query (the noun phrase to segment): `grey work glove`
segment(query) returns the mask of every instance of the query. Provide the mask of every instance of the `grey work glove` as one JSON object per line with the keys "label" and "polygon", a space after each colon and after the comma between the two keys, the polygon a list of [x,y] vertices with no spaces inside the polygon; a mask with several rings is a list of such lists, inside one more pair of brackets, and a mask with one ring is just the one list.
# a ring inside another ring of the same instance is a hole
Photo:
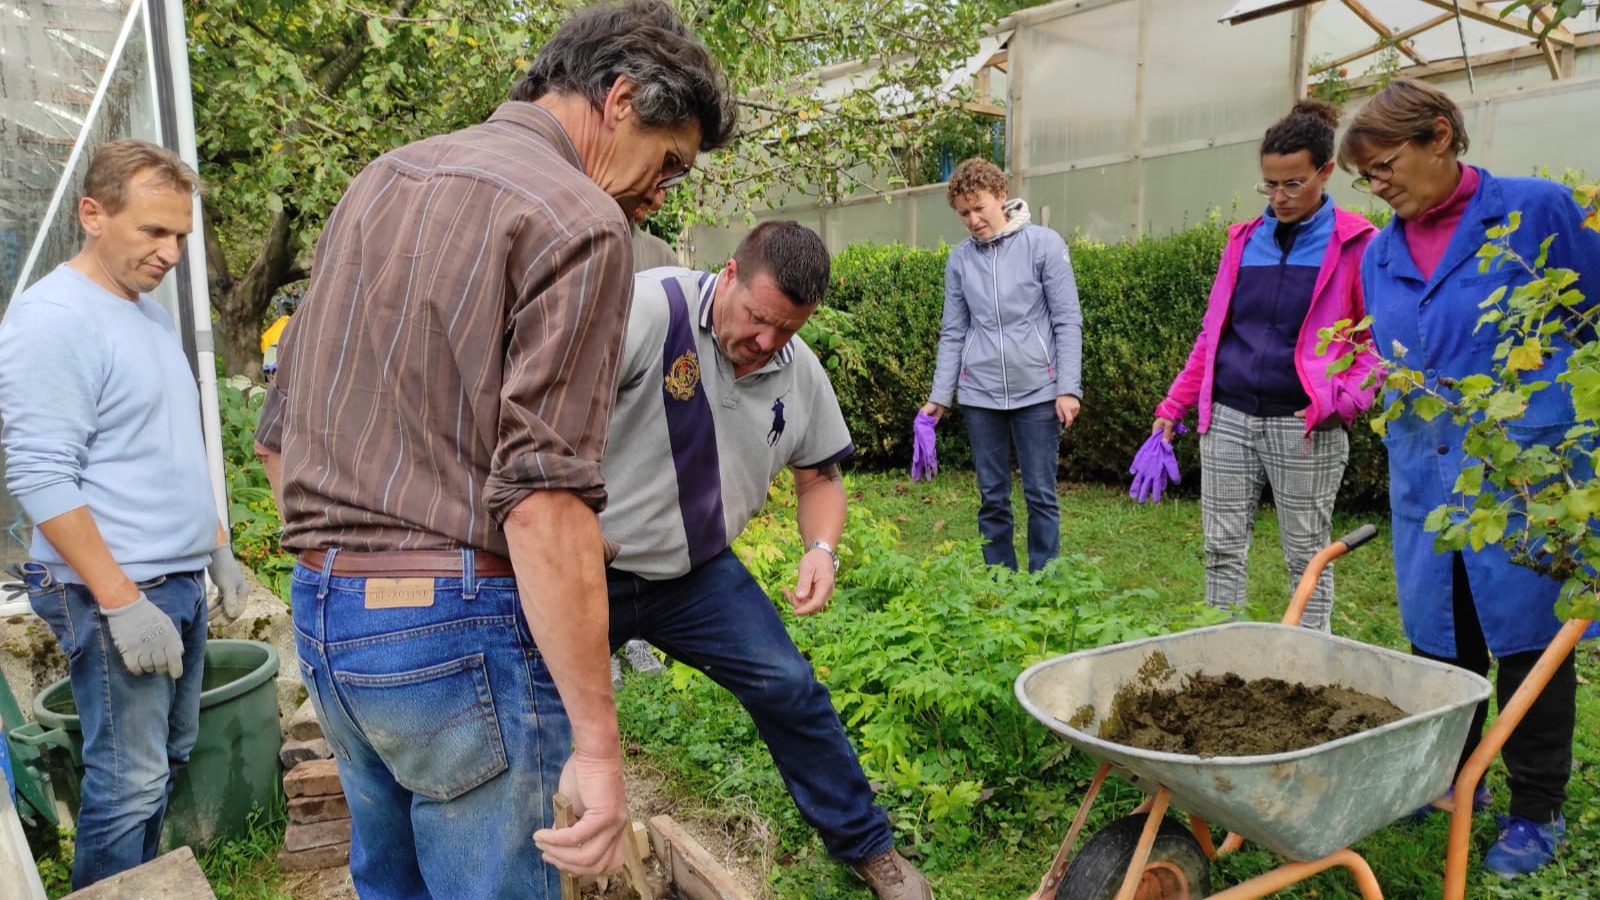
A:
{"label": "grey work glove", "polygon": [[131,604],[114,609],[101,608],[113,642],[128,669],[135,675],[156,674],[164,669],[175,681],[182,676],[184,648],[178,630],[169,616],[159,608],[141,591],[138,600]]}
{"label": "grey work glove", "polygon": [[210,580],[218,590],[208,603],[208,616],[211,623],[228,624],[236,620],[242,612],[248,588],[243,572],[232,554],[230,546],[224,545],[213,549],[207,570]]}

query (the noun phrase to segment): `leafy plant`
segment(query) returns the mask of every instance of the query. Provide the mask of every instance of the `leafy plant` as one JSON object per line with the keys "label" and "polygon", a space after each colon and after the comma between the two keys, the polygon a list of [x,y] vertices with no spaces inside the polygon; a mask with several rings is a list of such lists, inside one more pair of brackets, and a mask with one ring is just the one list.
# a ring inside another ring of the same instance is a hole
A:
{"label": "leafy plant", "polygon": [[[1218,614],[1194,605],[1159,604],[1148,590],[1112,591],[1093,563],[1081,556],[1062,558],[1037,574],[1017,573],[985,566],[975,542],[949,542],[929,556],[913,556],[902,550],[899,529],[869,512],[865,503],[853,503],[841,547],[840,589],[825,613],[790,621],[790,630],[824,682],[902,839],[928,853],[951,853],[976,846],[979,836],[1031,808],[1041,772],[1053,771],[1068,757],[1062,744],[1017,704],[1011,686],[1024,667],[1049,656],[1216,620]],[[725,702],[706,679],[678,665],[671,678],[654,680],[646,709],[636,708],[627,694],[624,716],[652,740],[668,741],[714,781],[715,790],[766,797],[789,818],[781,788],[743,714],[734,723],[717,714]],[[776,483],[766,509],[735,543],[738,554],[772,596],[792,582],[799,555],[791,485]],[[1076,766],[1054,774],[1069,780],[1088,776]],[[806,837],[796,821],[793,839]]]}
{"label": "leafy plant", "polygon": [[[305,277],[316,236],[350,179],[371,159],[404,143],[481,122],[503,99],[541,45],[581,2],[526,3],[515,0],[389,0],[365,4],[328,0],[214,0],[186,7],[201,172],[209,185],[206,250],[221,349],[230,373],[259,375],[259,328],[271,298],[279,286]],[[924,144],[926,124],[944,115],[955,95],[943,85],[948,72],[974,50],[986,26],[1001,15],[1000,3],[865,4],[847,0],[725,0],[715,3],[678,1],[676,5],[724,68],[742,109],[737,141],[693,176],[668,208],[665,233],[734,210],[765,207],[768,195],[806,184],[829,200],[908,181],[904,158]],[[824,100],[818,90],[817,67],[859,59],[874,64]]]}
{"label": "leafy plant", "polygon": [[[1600,538],[1593,525],[1600,508],[1600,344],[1594,340],[1600,306],[1576,287],[1578,272],[1549,265],[1549,251],[1557,235],[1545,236],[1532,259],[1514,247],[1511,238],[1523,227],[1521,211],[1511,211],[1505,224],[1490,228],[1478,255],[1480,271],[1520,268],[1527,278],[1508,291],[1503,285],[1482,302],[1477,330],[1494,329],[1498,334],[1492,372],[1436,380],[1406,365],[1407,349],[1397,344],[1389,349],[1385,382],[1389,395],[1384,411],[1371,422],[1379,434],[1401,416],[1414,415],[1426,422],[1447,415],[1466,429],[1461,448],[1472,463],[1462,469],[1449,502],[1429,512],[1425,525],[1445,550],[1502,545],[1517,563],[1563,581],[1559,615],[1594,619],[1600,612],[1595,593],[1600,590]],[[1538,428],[1520,422],[1536,394],[1557,390],[1570,402],[1573,418],[1570,427]],[[1600,232],[1600,184],[1576,188],[1574,198],[1585,211],[1584,227]],[[1349,331],[1347,322],[1324,331],[1324,340]]]}
{"label": "leafy plant", "polygon": [[225,477],[229,500],[229,518],[234,552],[241,564],[251,569],[269,587],[287,601],[294,558],[280,548],[278,541],[282,523],[260,461],[254,454],[254,432],[266,390],[239,375],[218,384],[218,396],[221,421]]}
{"label": "leafy plant", "polygon": [[1311,59],[1310,70],[1319,74],[1310,89],[1313,96],[1336,105],[1343,105],[1350,97],[1352,93],[1347,66],[1331,66],[1330,61],[1322,57]]}
{"label": "leafy plant", "polygon": [[1501,9],[1499,13],[1500,18],[1507,18],[1520,9],[1526,11],[1528,29],[1537,31],[1541,43],[1547,39],[1549,34],[1566,19],[1578,16],[1584,8],[1585,0],[1514,0]]}

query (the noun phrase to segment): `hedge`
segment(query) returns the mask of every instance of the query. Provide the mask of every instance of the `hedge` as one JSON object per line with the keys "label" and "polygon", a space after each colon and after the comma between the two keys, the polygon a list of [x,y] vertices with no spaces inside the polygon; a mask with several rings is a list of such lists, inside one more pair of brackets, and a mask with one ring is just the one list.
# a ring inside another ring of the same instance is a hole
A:
{"label": "hedge", "polygon": [[[1083,482],[1126,484],[1132,457],[1149,432],[1155,408],[1192,347],[1226,237],[1226,224],[1217,219],[1167,236],[1108,245],[1077,239],[1069,245],[1084,316],[1083,415],[1064,437],[1061,461],[1062,477]],[[949,249],[864,244],[851,246],[834,258],[828,315],[817,317],[802,333],[827,362],[857,448],[856,466],[886,470],[910,466],[912,420],[931,386],[943,299],[943,270]],[[1379,440],[1363,422],[1352,429],[1351,457],[1340,496],[1342,503],[1379,506],[1387,502],[1386,464]],[[964,466],[971,461],[958,414],[940,424],[938,449],[941,466]],[[1180,468],[1188,475],[1198,474],[1198,443],[1192,435],[1177,440]],[[1186,477],[1179,491],[1198,492],[1198,477]]]}

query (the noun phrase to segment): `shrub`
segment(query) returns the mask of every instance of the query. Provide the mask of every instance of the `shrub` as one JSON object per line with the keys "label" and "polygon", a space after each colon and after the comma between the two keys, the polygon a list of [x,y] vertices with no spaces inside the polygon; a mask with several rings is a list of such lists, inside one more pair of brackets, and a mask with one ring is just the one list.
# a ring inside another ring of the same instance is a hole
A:
{"label": "shrub", "polygon": [[[1080,556],[1061,557],[1039,573],[1018,573],[984,566],[976,544],[951,543],[932,555],[913,557],[900,549],[898,528],[852,502],[841,546],[841,587],[825,611],[805,618],[786,617],[790,631],[830,692],[869,779],[880,786],[878,801],[888,810],[900,840],[950,866],[1005,823],[1038,824],[1042,797],[1075,793],[1094,767],[1084,756],[1070,755],[1062,742],[1027,713],[1013,696],[1013,682],[1027,665],[1060,654],[1213,623],[1223,615],[1213,610],[1158,601],[1153,590],[1111,591],[1092,562]],[[618,698],[629,740],[643,744],[650,758],[667,760],[705,791],[722,796],[748,795],[779,820],[782,840],[794,846],[808,838],[745,713],[705,677],[675,664],[671,678],[634,680]],[[771,596],[792,585],[799,554],[792,485],[781,478],[769,494],[767,507],[735,542],[736,552]]]}
{"label": "shrub", "polygon": [[279,547],[280,520],[264,470],[254,451],[254,432],[266,390],[245,378],[238,376],[218,382],[218,395],[225,472],[233,549],[241,565],[251,569],[265,585],[287,601],[294,558]]}
{"label": "shrub", "polygon": [[[1084,318],[1084,413],[1064,438],[1061,463],[1064,477],[1087,482],[1125,483],[1131,458],[1148,434],[1154,410],[1193,346],[1226,237],[1226,225],[1216,217],[1173,235],[1107,245],[1076,238],[1070,247]],[[912,248],[899,245],[855,245],[835,257],[830,305],[839,311],[823,326],[801,332],[810,343],[824,338],[834,348],[853,343],[860,367],[829,367],[857,448],[856,465],[879,469],[909,467],[912,419],[931,387],[943,302],[943,268],[950,248]],[[1351,431],[1351,460],[1340,495],[1341,502],[1369,505],[1386,503],[1387,468],[1380,443],[1365,427]],[[951,416],[938,428],[940,465],[963,466],[971,460],[959,416]],[[1183,472],[1198,474],[1197,441],[1191,437],[1176,442]],[[1198,477],[1191,477],[1179,489],[1198,491]]]}

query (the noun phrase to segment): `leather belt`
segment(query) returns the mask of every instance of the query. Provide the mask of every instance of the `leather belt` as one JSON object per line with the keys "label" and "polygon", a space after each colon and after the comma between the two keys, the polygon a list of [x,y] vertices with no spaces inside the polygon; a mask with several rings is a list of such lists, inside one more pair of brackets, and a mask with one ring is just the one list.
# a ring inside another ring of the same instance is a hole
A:
{"label": "leather belt", "polygon": [[[460,577],[463,573],[461,550],[384,551],[362,552],[341,550],[335,555],[331,574],[337,576]],[[500,555],[480,550],[472,550],[474,574],[478,577],[513,577],[515,573],[510,560]],[[297,559],[300,564],[319,573],[324,571],[328,555],[327,551],[319,549],[299,552]]]}

